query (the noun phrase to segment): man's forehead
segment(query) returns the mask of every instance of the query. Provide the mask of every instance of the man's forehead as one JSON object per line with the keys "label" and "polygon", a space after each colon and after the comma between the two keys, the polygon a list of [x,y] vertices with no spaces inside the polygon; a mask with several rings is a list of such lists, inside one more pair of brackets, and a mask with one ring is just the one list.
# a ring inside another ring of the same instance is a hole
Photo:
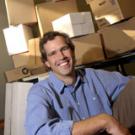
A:
{"label": "man's forehead", "polygon": [[55,43],[55,39],[54,41],[51,41],[47,43],[44,45],[44,49],[47,51],[51,51],[60,49],[64,47],[65,46],[67,46],[66,42],[64,40],[60,41],[56,41]]}
{"label": "man's forehead", "polygon": [[64,44],[63,43],[65,44],[66,43],[64,38],[61,36],[56,36],[54,39],[50,40],[47,41],[44,45],[44,46],[48,45],[52,44],[50,45],[55,45],[56,43],[56,45],[60,43]]}

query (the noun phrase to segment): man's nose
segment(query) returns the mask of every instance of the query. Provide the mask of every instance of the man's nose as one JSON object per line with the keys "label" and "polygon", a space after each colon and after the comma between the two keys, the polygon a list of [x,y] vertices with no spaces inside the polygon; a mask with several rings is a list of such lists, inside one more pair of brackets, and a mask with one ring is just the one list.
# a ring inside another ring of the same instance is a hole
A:
{"label": "man's nose", "polygon": [[59,51],[58,50],[57,55],[59,58],[63,58],[64,56],[64,55],[63,51]]}

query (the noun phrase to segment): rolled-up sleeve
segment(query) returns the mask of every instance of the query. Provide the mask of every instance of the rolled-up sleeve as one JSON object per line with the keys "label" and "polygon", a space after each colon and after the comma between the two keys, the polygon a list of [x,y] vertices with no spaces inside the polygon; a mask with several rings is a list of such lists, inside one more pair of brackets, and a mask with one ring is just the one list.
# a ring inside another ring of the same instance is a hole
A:
{"label": "rolled-up sleeve", "polygon": [[71,135],[72,129],[73,121],[69,120],[64,120],[60,119],[58,115],[52,107],[50,103],[51,101],[50,97],[38,86],[33,86],[30,91],[27,98],[27,104],[26,115],[25,124],[26,134],[29,135]]}

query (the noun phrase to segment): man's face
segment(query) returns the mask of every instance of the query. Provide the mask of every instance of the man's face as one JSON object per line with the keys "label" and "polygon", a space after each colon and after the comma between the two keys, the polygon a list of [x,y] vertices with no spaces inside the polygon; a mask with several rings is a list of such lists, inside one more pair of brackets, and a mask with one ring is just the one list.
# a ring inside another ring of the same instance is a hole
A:
{"label": "man's face", "polygon": [[75,59],[74,61],[74,53],[70,48],[65,42],[64,38],[60,36],[56,36],[53,40],[47,42],[44,46],[44,48],[46,52],[47,56],[47,61],[45,63],[47,66],[51,68],[53,72],[55,72],[56,75],[60,76],[64,76],[71,75],[73,73],[74,63]]}

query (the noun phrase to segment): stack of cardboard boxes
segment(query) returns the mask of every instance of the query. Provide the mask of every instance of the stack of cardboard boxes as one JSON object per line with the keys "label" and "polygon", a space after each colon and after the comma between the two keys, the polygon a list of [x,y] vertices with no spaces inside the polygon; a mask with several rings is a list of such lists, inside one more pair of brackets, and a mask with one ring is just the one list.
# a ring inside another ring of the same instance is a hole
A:
{"label": "stack of cardboard boxes", "polygon": [[89,4],[91,8],[96,20],[99,27],[100,28],[105,26],[111,24],[115,23],[121,20],[135,15],[135,7],[134,9],[135,1],[133,0],[127,0],[129,1],[123,0],[86,0],[87,4]]}
{"label": "stack of cardboard boxes", "polygon": [[[130,20],[124,21],[117,24],[112,24],[128,17],[134,16],[135,12],[133,12],[135,9],[131,7],[133,7],[134,0],[127,1],[125,0],[90,0],[82,1],[85,5],[90,6],[89,10],[84,11],[84,10],[81,11],[78,4],[78,0],[48,0],[38,4],[34,4],[33,0],[25,1],[27,0],[19,0],[18,2],[15,0],[5,0],[6,4],[8,17],[9,27],[4,30],[4,34],[6,42],[7,48],[15,48],[16,43],[20,49],[21,44],[17,38],[13,38],[7,39],[11,34],[10,32],[11,26],[18,27],[19,25],[26,26],[31,28],[32,24],[37,24],[39,31],[39,35],[34,38],[36,36],[28,36],[31,37],[26,39],[27,43],[25,41],[25,50],[21,50],[12,53],[8,50],[9,55],[12,55],[13,62],[15,67],[12,71],[18,70],[23,67],[26,67],[32,71],[37,71],[38,68],[42,69],[43,66],[40,60],[39,43],[40,39],[45,32],[55,30],[68,33],[67,34],[71,37],[73,42],[75,45],[76,65],[79,65],[91,63],[99,61],[103,61],[107,58],[111,58],[119,54],[126,52],[130,50],[135,49],[134,33],[135,27],[134,29],[135,19],[133,18]],[[14,76],[14,78],[9,78],[9,71],[7,71],[6,74],[8,82],[14,81],[24,77],[24,73],[22,76],[16,78],[13,71],[13,75],[10,74],[10,76]],[[23,39],[28,31],[26,30],[22,30]],[[95,20],[100,30],[96,31],[95,26]],[[45,69],[35,73],[43,72],[48,71]],[[30,74],[25,74],[25,76],[31,75],[31,71]],[[96,20],[93,19],[93,14],[95,19]],[[20,34],[17,35],[20,36]]]}
{"label": "stack of cardboard boxes", "polygon": [[116,56],[121,55],[125,53],[135,49],[135,10],[134,5],[135,7],[135,1],[133,0],[125,1],[127,0],[86,0],[87,4],[91,7],[93,15],[94,15],[96,21],[99,28],[98,33],[100,33],[102,37],[103,41],[102,45],[103,45],[105,53],[105,57],[108,59]]}
{"label": "stack of cardboard boxes", "polygon": [[[34,2],[33,0],[23,0],[19,1],[13,0],[5,0],[5,2],[7,13],[8,23],[9,27],[5,28],[3,31],[7,48],[8,53],[12,58],[14,66],[14,69],[10,69],[12,70],[6,72],[5,74],[8,82],[14,81],[31,75],[31,73],[29,69],[37,67],[35,52],[36,49],[34,45],[29,44],[29,40],[33,38],[33,31],[31,26],[32,26],[37,23],[37,19]],[[27,72],[23,72],[26,71],[27,69]]]}
{"label": "stack of cardboard boxes", "polygon": [[103,43],[105,51],[105,55],[107,59],[110,58],[117,56],[122,55],[133,50],[135,50],[135,17],[132,18],[128,20],[126,20],[122,22],[117,23],[99,30],[98,32],[101,33],[101,34],[103,38],[103,42],[105,43]]}
{"label": "stack of cardboard boxes", "polygon": [[64,1],[52,2],[46,2],[38,4],[36,4],[35,9],[36,7],[36,12],[38,20],[38,24],[40,32],[40,36],[42,37],[44,33],[48,31],[53,30],[53,28],[51,22],[60,17],[68,13],[77,12],[79,11],[77,5],[77,0],[62,0]]}
{"label": "stack of cardboard boxes", "polygon": [[[62,32],[66,32],[72,39],[75,45],[76,65],[80,65],[90,63],[92,62],[104,60],[104,55],[101,43],[100,35],[97,33],[95,33],[95,28],[90,10],[81,12],[80,11],[78,7],[78,1],[76,0],[65,0],[54,3],[50,3],[52,2],[37,4],[36,6],[36,10],[38,17],[38,23],[40,30],[40,34],[42,38],[43,34],[44,33],[51,30],[56,30]],[[84,0],[83,3],[84,1],[86,5],[86,3]]]}

